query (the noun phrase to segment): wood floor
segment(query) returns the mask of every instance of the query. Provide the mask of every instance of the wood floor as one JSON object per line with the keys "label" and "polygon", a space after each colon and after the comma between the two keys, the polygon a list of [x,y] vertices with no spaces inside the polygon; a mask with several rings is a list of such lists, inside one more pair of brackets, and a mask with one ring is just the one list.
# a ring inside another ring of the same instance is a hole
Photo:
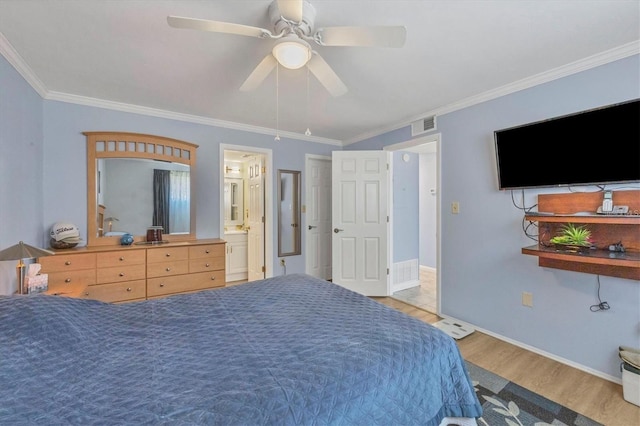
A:
{"label": "wood floor", "polygon": [[[463,357],[467,360],[490,371],[607,426],[640,426],[640,407],[623,400],[622,386],[600,378],[477,331],[457,342]],[[441,319],[436,315],[389,297],[373,299],[428,323],[436,322]]]}

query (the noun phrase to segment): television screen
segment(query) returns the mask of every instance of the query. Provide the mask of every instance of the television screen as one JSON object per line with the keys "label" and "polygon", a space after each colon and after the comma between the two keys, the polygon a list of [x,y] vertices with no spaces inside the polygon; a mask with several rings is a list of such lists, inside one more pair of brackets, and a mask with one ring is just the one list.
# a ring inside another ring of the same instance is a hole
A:
{"label": "television screen", "polygon": [[526,188],[634,182],[640,182],[640,99],[497,131],[494,132],[495,151],[498,175],[499,190]]}

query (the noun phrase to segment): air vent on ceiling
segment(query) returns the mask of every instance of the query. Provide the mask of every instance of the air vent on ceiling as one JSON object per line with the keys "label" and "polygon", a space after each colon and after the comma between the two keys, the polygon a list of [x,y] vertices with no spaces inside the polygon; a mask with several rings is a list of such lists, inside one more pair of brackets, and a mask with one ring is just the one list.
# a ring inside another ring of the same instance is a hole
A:
{"label": "air vent on ceiling", "polygon": [[416,121],[411,124],[412,130],[412,137],[436,129],[436,116],[431,116]]}

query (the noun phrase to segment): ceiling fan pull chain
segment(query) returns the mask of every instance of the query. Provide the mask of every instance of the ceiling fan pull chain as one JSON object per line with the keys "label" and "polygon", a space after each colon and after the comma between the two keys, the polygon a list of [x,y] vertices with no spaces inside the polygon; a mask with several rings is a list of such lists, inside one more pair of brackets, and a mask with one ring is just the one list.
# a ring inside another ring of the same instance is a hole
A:
{"label": "ceiling fan pull chain", "polygon": [[309,125],[309,104],[310,106],[309,99],[310,99],[309,92],[309,83],[310,79],[309,77],[310,71],[308,66],[306,66],[307,88],[306,86],[307,91],[306,96],[307,94],[307,100],[306,98],[307,103],[306,108],[306,114],[307,128],[305,132],[306,137],[311,135],[311,133]]}
{"label": "ceiling fan pull chain", "polygon": [[276,141],[280,141],[279,130],[279,63],[276,63],[276,135],[274,139]]}

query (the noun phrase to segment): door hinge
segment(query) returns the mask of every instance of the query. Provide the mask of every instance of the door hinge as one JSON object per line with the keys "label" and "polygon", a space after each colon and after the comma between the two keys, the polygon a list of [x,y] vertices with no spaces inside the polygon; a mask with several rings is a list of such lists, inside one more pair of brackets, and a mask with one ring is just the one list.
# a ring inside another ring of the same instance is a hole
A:
{"label": "door hinge", "polygon": [[266,166],[263,166],[262,169],[262,174],[264,175],[266,172]]}
{"label": "door hinge", "polygon": [[390,272],[389,268],[388,267],[386,270],[387,274],[388,276]]}
{"label": "door hinge", "polygon": [[386,169],[389,170],[389,163],[386,163]]}
{"label": "door hinge", "polygon": [[264,272],[262,273],[266,272],[266,270],[265,266],[262,266],[261,268],[261,272]]}
{"label": "door hinge", "polygon": [[261,218],[261,222],[264,223],[265,223],[265,218],[263,215]]}
{"label": "door hinge", "polygon": [[386,222],[387,221],[388,224],[389,222],[389,217],[387,214],[386,220],[387,218]]}

